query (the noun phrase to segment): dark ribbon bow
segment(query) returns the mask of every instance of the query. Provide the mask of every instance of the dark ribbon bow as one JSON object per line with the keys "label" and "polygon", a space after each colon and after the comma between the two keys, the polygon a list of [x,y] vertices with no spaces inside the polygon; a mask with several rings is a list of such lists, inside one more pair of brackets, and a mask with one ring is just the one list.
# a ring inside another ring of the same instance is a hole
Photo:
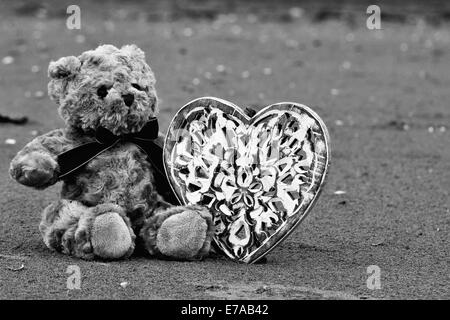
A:
{"label": "dark ribbon bow", "polygon": [[154,141],[158,136],[159,128],[157,118],[151,118],[140,132],[118,136],[106,129],[101,127],[96,130],[95,141],[86,143],[58,155],[57,160],[60,170],[58,179],[64,179],[75,173],[93,159],[107,150],[113,147],[120,142],[130,142],[136,145],[147,154],[147,159],[152,165],[156,188],[159,194],[163,196],[165,200],[173,204],[180,204],[172,189],[166,176],[163,161],[163,148]]}

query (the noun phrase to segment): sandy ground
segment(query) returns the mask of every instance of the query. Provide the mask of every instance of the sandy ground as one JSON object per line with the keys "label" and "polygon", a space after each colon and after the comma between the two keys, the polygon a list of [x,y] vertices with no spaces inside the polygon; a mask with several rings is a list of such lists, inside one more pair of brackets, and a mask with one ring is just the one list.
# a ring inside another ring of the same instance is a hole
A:
{"label": "sandy ground", "polygon": [[[64,12],[13,7],[1,11],[0,58],[10,56],[15,60],[11,64],[0,63],[0,114],[27,115],[31,121],[23,126],[0,123],[0,298],[7,299],[100,299],[221,299],[226,298],[291,299],[449,298],[450,146],[450,30],[448,22],[432,25],[425,21],[384,23],[380,32],[365,28],[365,10],[360,11],[352,23],[334,19],[317,22],[301,17],[283,21],[244,14],[198,19],[183,17],[171,22],[155,18],[148,9],[140,12],[132,3],[127,7],[82,8],[82,30],[65,29]],[[251,105],[258,108],[280,101],[296,101],[310,106],[322,116],[329,129],[332,142],[332,163],[327,185],[310,216],[278,247],[270,254],[266,264],[242,265],[217,257],[201,262],[172,262],[133,257],[129,260],[109,263],[82,261],[48,251],[40,238],[37,227],[42,209],[58,195],[60,184],[42,192],[28,189],[12,181],[8,175],[9,162],[18,150],[36,135],[63,125],[57,114],[55,105],[46,97],[46,71],[49,61],[67,55],[76,55],[101,43],[123,44],[135,43],[144,50],[157,78],[157,87],[161,101],[160,121],[163,131],[179,107],[196,97],[210,95],[221,97],[242,106]],[[79,265],[82,277],[81,290],[68,290],[66,286],[68,265]],[[367,267],[375,264],[381,269],[381,290],[367,289]],[[16,144],[7,144],[6,139],[14,139]]]}

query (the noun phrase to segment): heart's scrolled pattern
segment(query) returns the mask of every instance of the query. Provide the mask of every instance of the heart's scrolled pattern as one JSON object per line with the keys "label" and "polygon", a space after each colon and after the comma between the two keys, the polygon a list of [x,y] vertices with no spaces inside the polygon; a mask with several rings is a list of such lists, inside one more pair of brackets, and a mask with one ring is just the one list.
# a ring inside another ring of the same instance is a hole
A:
{"label": "heart's scrolled pattern", "polygon": [[294,103],[279,103],[266,107],[250,119],[240,108],[229,102],[215,98],[201,98],[191,102],[180,109],[172,121],[166,137],[164,149],[164,162],[169,180],[179,200],[186,204],[200,204],[209,208],[215,215],[216,234],[214,239],[219,248],[232,259],[249,263],[254,262],[264,256],[294,229],[310,210],[318,196],[324,182],[329,162],[329,138],[326,127],[320,118],[308,107]]}

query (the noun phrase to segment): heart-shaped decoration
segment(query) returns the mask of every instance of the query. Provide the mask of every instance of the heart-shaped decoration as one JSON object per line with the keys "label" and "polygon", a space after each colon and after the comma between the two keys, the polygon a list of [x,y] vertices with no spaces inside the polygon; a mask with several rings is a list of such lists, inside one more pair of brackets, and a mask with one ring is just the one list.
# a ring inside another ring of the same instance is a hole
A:
{"label": "heart-shaped decoration", "polygon": [[164,160],[166,172],[173,189],[182,204],[199,204],[208,207],[215,215],[216,232],[214,239],[219,248],[232,259],[248,263],[255,262],[266,254],[278,244],[305,218],[317,199],[324,181],[329,163],[329,136],[326,128],[319,116],[308,107],[294,103],[279,103],[268,106],[250,118],[236,105],[221,99],[207,97],[194,100],[180,109],[171,122],[164,144]]}

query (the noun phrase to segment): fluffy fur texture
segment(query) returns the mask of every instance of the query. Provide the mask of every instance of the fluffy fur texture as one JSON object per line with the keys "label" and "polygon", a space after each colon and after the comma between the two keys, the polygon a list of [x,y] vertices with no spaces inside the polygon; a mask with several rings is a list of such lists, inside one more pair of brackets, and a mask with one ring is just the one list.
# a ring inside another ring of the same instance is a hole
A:
{"label": "fluffy fur texture", "polygon": [[[213,231],[213,226],[210,211],[198,206],[175,207],[166,202],[156,191],[152,166],[147,160],[147,155],[133,144],[123,142],[101,154],[75,174],[64,179],[60,200],[48,206],[43,212],[40,230],[46,245],[54,250],[86,259],[100,258],[113,259],[129,257],[140,243],[150,255],[175,259],[198,259],[208,254]],[[81,144],[95,140],[94,132],[100,125],[117,135],[139,132],[151,116],[155,116],[157,111],[157,99],[153,72],[145,61],[144,52],[134,45],[126,46],[119,49],[111,45],[103,45],[94,50],[85,52],[79,56],[65,57],[49,64],[49,97],[59,105],[59,113],[66,123],[66,128],[54,130],[33,140],[24,147],[11,162],[10,175],[23,185],[43,189],[57,182],[59,170],[57,160],[59,154]]]}

